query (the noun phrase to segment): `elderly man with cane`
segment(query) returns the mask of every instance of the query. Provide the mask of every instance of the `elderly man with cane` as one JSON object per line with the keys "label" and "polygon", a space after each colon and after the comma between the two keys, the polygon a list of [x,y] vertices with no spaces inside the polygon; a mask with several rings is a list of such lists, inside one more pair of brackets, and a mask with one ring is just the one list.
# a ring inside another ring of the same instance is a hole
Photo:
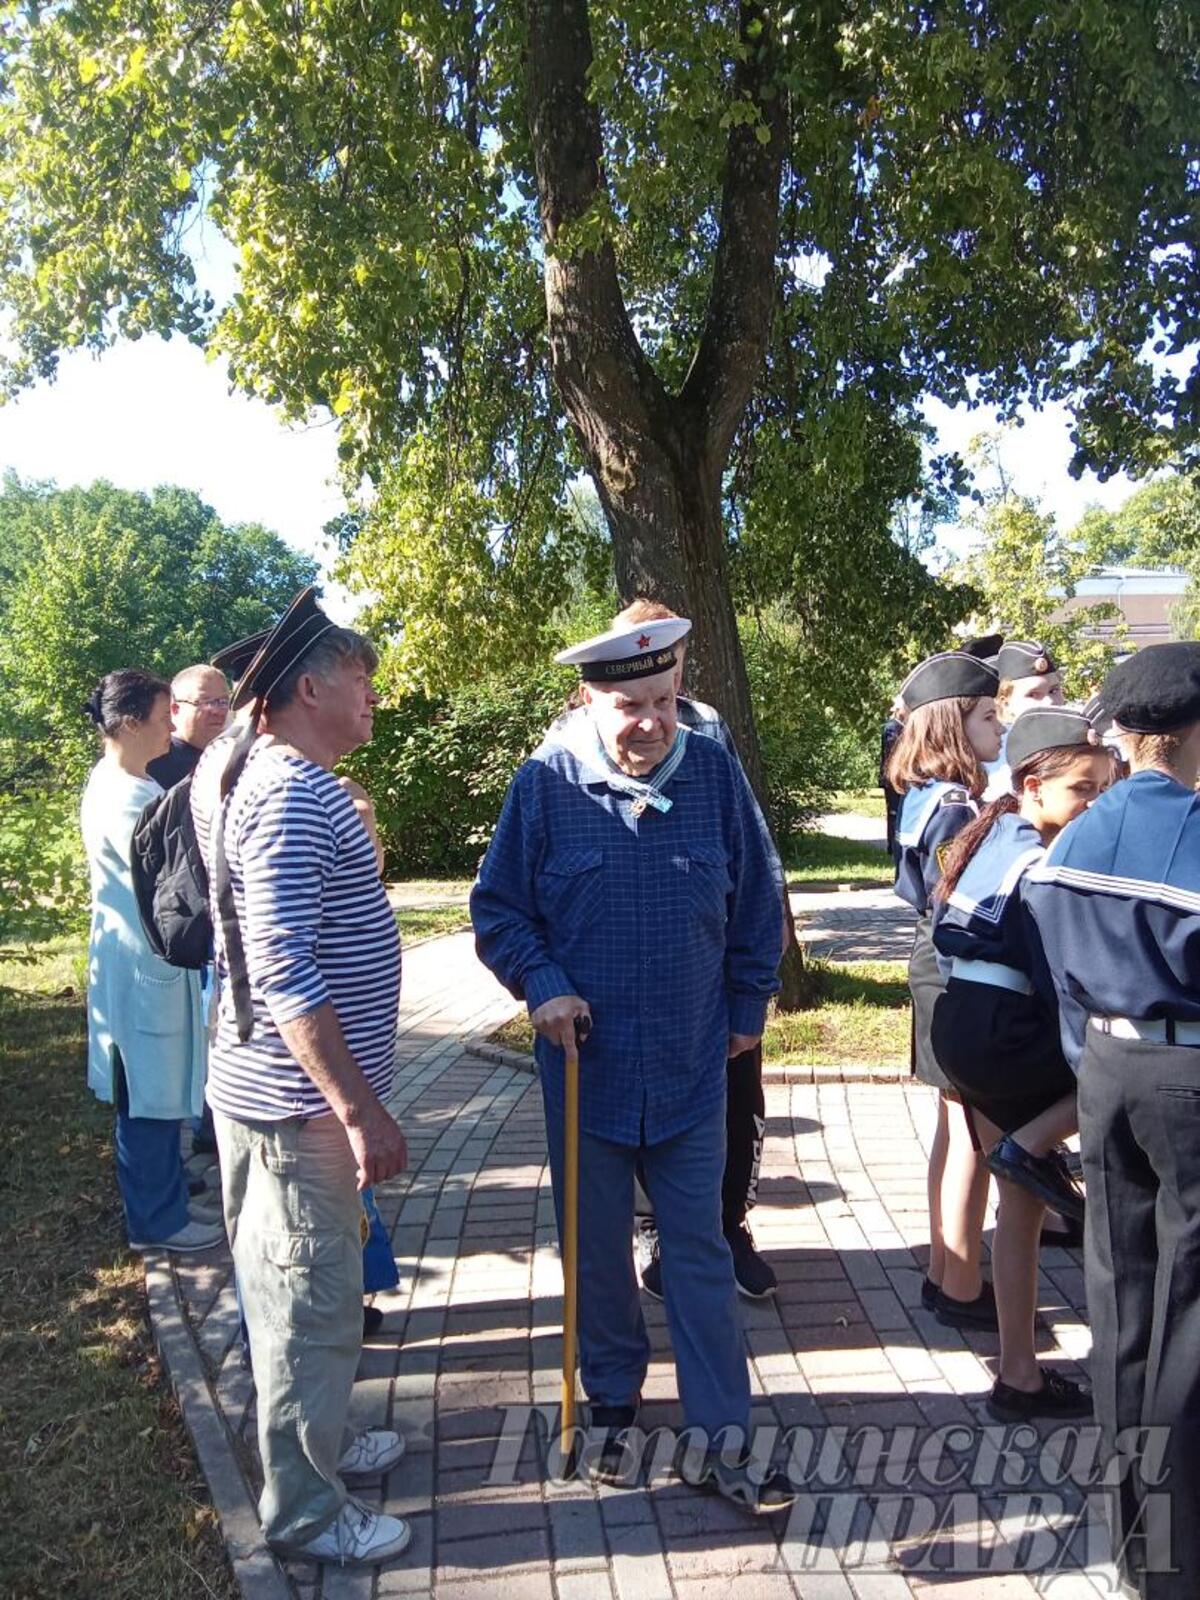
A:
{"label": "elderly man with cane", "polygon": [[793,1499],[787,1481],[754,1460],[748,1447],[750,1395],[731,1254],[722,1230],[721,1192],[725,1153],[726,1060],[754,1046],[763,1030],[781,946],[781,907],[750,791],[736,763],[715,741],[695,737],[676,722],[675,647],[691,626],[684,618],[617,627],[557,657],[579,666],[592,739],[544,743],[516,774],[472,894],[471,909],[480,957],[529,1008],[537,1043],[560,1237],[569,1257],[572,1241],[564,1228],[567,1053],[579,1052],[578,1324],[582,1379],[600,1446],[589,1466],[601,1481],[619,1481],[650,1355],[631,1252],[635,1175],[639,1157],[659,1223],[664,1291],[685,1422],[705,1447],[688,1455],[688,1481],[710,1484],[752,1513],[776,1510]]}

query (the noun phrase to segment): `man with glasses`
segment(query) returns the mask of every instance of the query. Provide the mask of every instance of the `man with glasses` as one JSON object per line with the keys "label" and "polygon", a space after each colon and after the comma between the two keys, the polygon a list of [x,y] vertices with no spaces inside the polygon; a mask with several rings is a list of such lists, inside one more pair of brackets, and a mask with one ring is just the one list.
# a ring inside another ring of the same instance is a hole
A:
{"label": "man with glasses", "polygon": [[228,719],[230,703],[228,684],[222,672],[207,664],[196,664],[184,669],[172,679],[170,708],[173,732],[169,752],[148,762],[147,773],[166,790],[193,772],[203,751],[224,729]]}

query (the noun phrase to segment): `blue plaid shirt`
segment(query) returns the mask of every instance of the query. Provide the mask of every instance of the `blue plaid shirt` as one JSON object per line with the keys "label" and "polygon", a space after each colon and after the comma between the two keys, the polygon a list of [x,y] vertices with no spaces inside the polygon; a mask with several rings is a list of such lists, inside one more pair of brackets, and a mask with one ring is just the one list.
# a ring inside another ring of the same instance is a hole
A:
{"label": "blue plaid shirt", "polygon": [[[663,788],[673,808],[634,815],[634,801],[560,743],[544,743],[515,775],[470,900],[479,957],[531,1011],[558,995],[579,995],[592,1009],[593,1029],[581,1052],[581,1127],[593,1136],[629,1146],[664,1141],[694,1125],[719,1105],[725,1093],[729,1033],[760,1034],[769,1000],[776,991],[782,911],[750,789],[735,761],[714,740],[688,736],[685,759]],[[561,1107],[563,1092],[562,1051],[539,1035],[535,1047],[547,1100]]]}

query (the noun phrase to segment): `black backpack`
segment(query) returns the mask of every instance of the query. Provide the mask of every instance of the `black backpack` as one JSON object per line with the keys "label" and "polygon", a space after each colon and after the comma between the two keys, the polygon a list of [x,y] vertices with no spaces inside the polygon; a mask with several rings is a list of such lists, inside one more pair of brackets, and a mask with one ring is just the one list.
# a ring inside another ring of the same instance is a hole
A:
{"label": "black backpack", "polygon": [[131,847],[131,874],[140,917],[148,942],[156,954],[173,966],[201,970],[213,959],[213,926],[210,907],[208,875],[192,819],[190,802],[192,780],[190,775],[145,805],[133,832]]}
{"label": "black backpack", "polygon": [[[200,970],[214,958],[214,939],[207,869],[194,827],[191,809],[191,774],[143,807],[131,840],[131,874],[141,922],[151,948],[170,965]],[[220,785],[222,808],[214,817],[218,904],[239,1037],[245,1042],[252,1035],[253,1017],[245,959],[224,850],[224,804],[240,776],[254,740],[253,726],[236,736]]]}

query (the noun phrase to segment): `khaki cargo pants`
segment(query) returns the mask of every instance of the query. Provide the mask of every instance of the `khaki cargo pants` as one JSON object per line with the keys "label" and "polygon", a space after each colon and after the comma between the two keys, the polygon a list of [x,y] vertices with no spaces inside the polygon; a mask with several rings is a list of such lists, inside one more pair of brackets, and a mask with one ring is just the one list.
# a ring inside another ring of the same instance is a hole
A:
{"label": "khaki cargo pants", "polygon": [[361,1349],[363,1296],[361,1214],[354,1158],[344,1128],[334,1115],[263,1123],[234,1120],[218,1112],[213,1115],[221,1163],[224,1211],[248,1333],[257,1398],[258,1437],[265,1482],[258,1510],[269,1543],[293,1551],[314,1538],[337,1517],[347,1496],[336,1467],[348,1437],[346,1420]]}

